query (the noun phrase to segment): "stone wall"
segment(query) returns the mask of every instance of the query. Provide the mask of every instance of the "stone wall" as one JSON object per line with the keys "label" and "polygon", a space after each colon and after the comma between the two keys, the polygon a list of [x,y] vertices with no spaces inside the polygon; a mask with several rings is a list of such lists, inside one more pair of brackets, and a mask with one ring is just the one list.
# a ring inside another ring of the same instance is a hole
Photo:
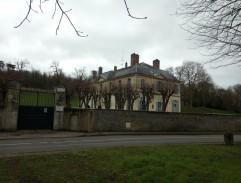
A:
{"label": "stone wall", "polygon": [[4,129],[4,118],[5,120],[4,116],[5,112],[4,111],[4,106],[0,106],[0,131]]}
{"label": "stone wall", "polygon": [[227,115],[205,114],[177,113],[150,112],[142,111],[107,110],[95,109],[97,110],[89,109],[65,109],[65,116],[64,129],[67,130],[81,131],[96,132],[223,132],[228,131],[237,132],[241,132],[241,116]]}

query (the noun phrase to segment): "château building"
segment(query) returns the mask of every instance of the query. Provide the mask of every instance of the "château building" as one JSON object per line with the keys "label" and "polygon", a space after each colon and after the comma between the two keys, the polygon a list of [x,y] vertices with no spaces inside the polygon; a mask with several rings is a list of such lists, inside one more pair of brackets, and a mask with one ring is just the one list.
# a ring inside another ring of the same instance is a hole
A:
{"label": "ch\u00e2teau building", "polygon": [[[160,62],[158,59],[154,60],[152,66],[145,63],[139,63],[139,55],[134,53],[131,55],[130,66],[126,63],[124,68],[118,69],[114,65],[114,70],[103,72],[103,68],[99,67],[98,71],[92,71],[92,81],[98,90],[103,93],[107,93],[113,91],[113,89],[116,89],[116,95],[120,95],[124,92],[118,92],[118,89],[122,89],[126,91],[134,91],[138,93],[137,98],[133,101],[132,110],[140,110],[159,111],[163,111],[163,102],[168,101],[165,112],[180,112],[181,108],[180,86],[180,82],[172,75],[168,72],[160,69]],[[118,109],[115,93],[110,93],[110,101],[109,109]],[[103,96],[99,103],[99,107],[103,108],[107,108],[106,106],[107,99],[105,100]],[[152,93],[152,98],[148,101],[146,101],[147,97],[142,93],[145,91]],[[130,101],[126,100],[123,105],[125,110],[130,109],[129,105]],[[146,105],[145,109],[143,109],[143,101]],[[93,107],[93,105],[90,106]]]}

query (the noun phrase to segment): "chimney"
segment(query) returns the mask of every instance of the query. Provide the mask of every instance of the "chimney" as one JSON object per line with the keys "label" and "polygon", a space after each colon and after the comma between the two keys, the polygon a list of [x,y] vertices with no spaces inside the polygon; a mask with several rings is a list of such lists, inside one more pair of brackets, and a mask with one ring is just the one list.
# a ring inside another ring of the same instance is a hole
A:
{"label": "chimney", "polygon": [[135,64],[139,64],[139,55],[134,53],[131,55],[131,66],[134,66]]}
{"label": "chimney", "polygon": [[160,69],[160,61],[157,59],[153,61],[153,67],[157,68],[155,69]]}
{"label": "chimney", "polygon": [[117,71],[117,66],[114,66],[114,71]]}
{"label": "chimney", "polygon": [[99,67],[98,75],[99,77],[102,73],[102,69],[103,71],[102,67]]}
{"label": "chimney", "polygon": [[92,78],[95,79],[96,79],[97,71],[93,70],[95,71],[92,71]]}
{"label": "chimney", "polygon": [[128,64],[126,61],[125,66],[126,69],[128,65]]}

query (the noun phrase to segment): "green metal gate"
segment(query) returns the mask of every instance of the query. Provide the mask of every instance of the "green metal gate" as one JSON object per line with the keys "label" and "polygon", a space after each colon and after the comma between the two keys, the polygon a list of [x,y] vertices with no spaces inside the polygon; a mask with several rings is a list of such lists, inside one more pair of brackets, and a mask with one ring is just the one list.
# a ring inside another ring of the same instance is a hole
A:
{"label": "green metal gate", "polygon": [[32,129],[36,130],[43,129],[48,129],[52,130],[53,128],[53,122],[54,110],[55,98],[53,93],[43,93],[35,92],[21,91],[20,94],[19,108],[18,115],[18,130],[28,130]]}

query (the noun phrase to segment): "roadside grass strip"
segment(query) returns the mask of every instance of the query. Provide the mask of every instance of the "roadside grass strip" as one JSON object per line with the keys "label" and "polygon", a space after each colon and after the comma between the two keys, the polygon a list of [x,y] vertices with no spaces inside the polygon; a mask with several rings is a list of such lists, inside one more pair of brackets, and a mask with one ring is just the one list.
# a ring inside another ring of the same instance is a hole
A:
{"label": "roadside grass strip", "polygon": [[160,182],[167,183],[171,182],[200,183],[206,183],[210,182],[219,183],[241,183],[241,143],[238,143],[233,146],[219,145],[190,144],[184,145],[166,145],[138,147],[129,147],[107,148],[67,151],[32,155],[24,154],[26,155],[6,156],[0,158],[0,183],[42,182],[46,183],[67,182],[71,183],[90,182],[108,182],[147,183]]}

